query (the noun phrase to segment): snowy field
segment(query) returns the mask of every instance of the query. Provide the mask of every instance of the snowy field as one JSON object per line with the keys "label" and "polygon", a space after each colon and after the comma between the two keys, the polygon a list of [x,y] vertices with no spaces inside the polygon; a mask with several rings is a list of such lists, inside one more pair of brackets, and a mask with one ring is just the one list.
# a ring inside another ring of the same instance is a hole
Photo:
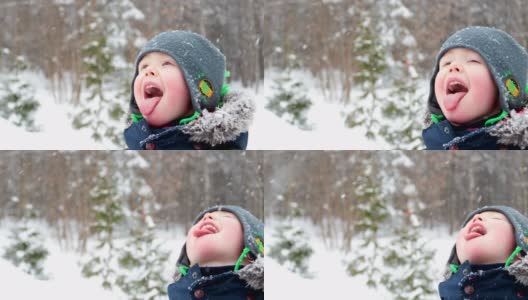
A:
{"label": "snowy field", "polygon": [[[53,237],[52,231],[44,226],[40,226],[46,239],[46,246],[50,253],[44,264],[45,273],[49,276],[50,280],[39,280],[21,271],[8,261],[0,256],[0,280],[5,283],[2,291],[3,299],[31,300],[38,299],[69,300],[73,298],[81,300],[125,300],[129,298],[118,290],[110,291],[104,289],[96,278],[87,279],[81,275],[80,254],[71,250],[62,249]],[[170,279],[174,271],[174,266],[185,237],[181,227],[171,232],[160,231],[158,235],[165,243],[165,250],[171,250],[171,255],[166,262],[164,275],[168,280],[166,285],[170,284]],[[5,221],[0,223],[0,253],[3,253],[4,249],[9,243],[9,230],[13,224]]]}
{"label": "snowy field", "polygon": [[[383,288],[371,289],[366,284],[366,276],[351,277],[347,274],[344,261],[347,259],[348,255],[342,251],[327,248],[319,237],[320,233],[314,226],[307,222],[302,225],[310,239],[310,244],[314,251],[309,263],[309,272],[316,276],[312,279],[307,279],[289,271],[280,265],[273,259],[267,256],[265,260],[266,271],[265,276],[266,299],[295,299],[312,300],[329,299],[329,296],[345,299],[389,300],[395,298]],[[430,284],[437,290],[437,286],[442,277],[443,270],[455,239],[455,235],[449,235],[446,230],[423,230],[423,237],[429,241],[429,248],[437,250],[433,264],[436,268],[431,270],[438,281]],[[269,253],[269,246],[275,242],[274,232],[277,222],[266,219],[266,237],[267,253]],[[425,297],[420,299],[438,299],[438,295],[430,298]]]}
{"label": "snowy field", "polygon": [[[272,79],[275,73],[271,71],[266,73],[266,79],[263,86],[256,91],[252,89],[244,89],[248,93],[253,94],[257,108],[254,120],[249,132],[249,139],[248,150],[318,150],[389,149],[389,145],[382,141],[370,140],[366,138],[364,128],[359,127],[352,129],[344,127],[344,112],[347,108],[342,104],[326,100],[324,95],[317,87],[317,83],[313,77],[307,74],[299,75],[307,86],[307,92],[313,102],[307,116],[313,130],[305,131],[287,123],[269,110],[265,108],[269,97],[274,93]],[[112,144],[94,141],[91,137],[88,129],[77,130],[73,128],[71,114],[74,110],[71,104],[65,103],[56,103],[51,93],[48,80],[41,74],[35,73],[26,73],[24,79],[29,81],[36,91],[36,97],[40,102],[40,106],[35,116],[35,123],[41,130],[37,132],[28,132],[21,128],[15,126],[6,120],[0,117],[0,130],[5,134],[0,145],[0,149],[17,150],[97,150],[107,149],[112,150],[121,149]],[[232,90],[242,89],[237,82],[231,84]],[[124,108],[128,106],[128,98],[122,100]]]}

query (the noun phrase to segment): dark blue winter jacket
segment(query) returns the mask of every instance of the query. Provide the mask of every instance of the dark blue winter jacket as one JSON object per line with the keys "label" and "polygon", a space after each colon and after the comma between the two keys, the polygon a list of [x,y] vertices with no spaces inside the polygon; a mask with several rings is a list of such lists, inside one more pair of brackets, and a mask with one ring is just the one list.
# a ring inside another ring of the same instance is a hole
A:
{"label": "dark blue winter jacket", "polygon": [[528,287],[516,282],[516,279],[504,268],[504,264],[472,265],[467,261],[459,266],[458,271],[445,281],[439,284],[439,292],[441,300],[469,300],[473,299],[517,300],[528,299]]}
{"label": "dark blue winter jacket", "polygon": [[170,300],[197,300],[201,299],[214,300],[264,300],[264,293],[262,290],[258,291],[250,288],[245,281],[239,278],[237,274],[233,272],[234,266],[216,267],[206,267],[200,268],[197,264],[188,270],[186,275],[182,277],[177,281],[168,286],[168,294]]}
{"label": "dark blue winter jacket", "polygon": [[182,132],[182,125],[177,125],[166,128],[151,128],[144,119],[134,123],[124,131],[124,137],[129,150],[134,150],[245,150],[248,142],[248,132],[243,132],[234,140],[221,144],[217,144],[213,146],[205,142],[191,142],[191,136]]}
{"label": "dark blue winter jacket", "polygon": [[443,120],[423,130],[422,135],[427,150],[469,150],[473,149],[486,150],[520,149],[511,145],[502,145],[498,143],[498,137],[490,135],[489,131],[492,127],[482,127],[474,129],[458,128],[454,126],[447,120]]}

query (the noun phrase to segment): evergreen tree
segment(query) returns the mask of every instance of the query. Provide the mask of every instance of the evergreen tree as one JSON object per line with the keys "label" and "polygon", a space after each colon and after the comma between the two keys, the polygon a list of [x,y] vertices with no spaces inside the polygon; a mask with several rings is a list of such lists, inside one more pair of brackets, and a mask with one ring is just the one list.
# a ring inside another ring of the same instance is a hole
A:
{"label": "evergreen tree", "polygon": [[309,272],[308,267],[308,261],[313,253],[314,252],[308,241],[310,241],[306,233],[302,228],[298,227],[293,224],[294,220],[302,216],[301,210],[299,208],[295,203],[290,203],[291,213],[286,217],[286,221],[279,225],[276,229],[275,235],[277,239],[277,243],[272,246],[269,253],[270,257],[275,258],[280,264],[285,266],[289,270],[308,278],[312,276]]}
{"label": "evergreen tree", "polygon": [[169,252],[161,250],[161,244],[155,241],[155,225],[150,215],[145,214],[143,210],[135,215],[135,225],[131,230],[131,237],[126,243],[119,255],[118,261],[120,268],[119,272],[121,273],[117,278],[116,284],[120,287],[122,291],[129,295],[131,300],[151,300],[166,299],[166,290],[165,286],[167,281],[163,276],[165,262],[169,256]]}
{"label": "evergreen tree", "polygon": [[[362,177],[357,192],[360,202],[358,220],[355,229],[361,236],[361,246],[355,253],[347,268],[348,273],[352,276],[363,274],[367,276],[367,286],[372,287],[382,286],[398,300],[409,299],[413,300],[420,299],[434,294],[433,284],[434,279],[431,275],[431,264],[434,254],[420,237],[418,216],[410,209],[406,209],[405,214],[394,210],[376,185],[367,177]],[[409,202],[416,203],[416,199]]]}
{"label": "evergreen tree", "polygon": [[121,1],[98,0],[87,2],[82,10],[86,16],[86,26],[80,30],[85,36],[86,42],[82,48],[85,87],[90,95],[81,103],[73,119],[74,128],[90,128],[94,139],[98,141],[107,140],[118,146],[123,146],[122,131],[127,103],[122,101],[130,96],[130,79],[134,68],[125,58],[131,49],[136,52],[136,44],[141,41],[141,33],[132,25],[133,21],[141,20],[144,16],[130,0]]}
{"label": "evergreen tree", "polygon": [[376,18],[371,17],[369,13],[366,12],[361,15],[362,21],[359,27],[359,32],[354,44],[354,51],[357,55],[356,59],[358,62],[358,69],[354,76],[354,80],[361,88],[363,92],[361,99],[357,99],[353,104],[353,111],[348,114],[345,122],[348,127],[365,126],[367,130],[366,137],[374,138],[379,126],[379,122],[376,118],[376,109],[382,105],[379,98],[378,91],[382,86],[379,79],[387,67],[384,47],[379,37],[379,32]]}
{"label": "evergreen tree", "polygon": [[40,105],[35,98],[35,89],[21,76],[21,72],[28,70],[29,66],[24,57],[20,56],[14,57],[6,47],[0,55],[7,55],[8,59],[14,61],[13,66],[3,74],[0,78],[2,82],[2,86],[0,90],[0,116],[18,127],[22,127],[30,131],[37,131],[34,121],[34,114]]}
{"label": "evergreen tree", "polygon": [[43,264],[50,252],[44,247],[44,238],[36,229],[32,228],[31,220],[33,221],[37,218],[38,214],[33,208],[31,204],[27,204],[25,207],[23,216],[19,223],[12,229],[10,237],[11,243],[4,251],[3,257],[25,272],[39,279],[44,280],[49,278],[44,272]]}
{"label": "evergreen tree", "polygon": [[90,192],[91,211],[95,219],[93,223],[90,227],[90,231],[95,237],[97,241],[94,251],[90,251],[91,255],[88,260],[83,266],[82,271],[83,276],[88,277],[92,277],[96,276],[102,280],[102,286],[107,289],[112,289],[116,280],[117,257],[115,251],[115,233],[117,225],[121,223],[124,217],[124,210],[120,201],[116,186],[117,181],[111,175],[107,176],[103,170],[99,175],[93,188]]}
{"label": "evergreen tree", "polygon": [[[382,110],[382,114],[384,118],[383,124],[380,129],[380,135],[390,144],[399,149],[417,149],[422,147],[423,143],[421,136],[421,132],[423,128],[422,122],[422,118],[424,110],[424,100],[427,96],[420,92],[419,87],[419,83],[416,77],[408,76],[411,74],[406,74],[404,78],[395,80],[393,89],[390,96],[385,103]],[[400,124],[395,127],[394,124]]]}
{"label": "evergreen tree", "polygon": [[435,291],[433,283],[435,278],[431,275],[432,263],[434,256],[434,251],[427,248],[427,244],[420,239],[419,224],[418,217],[411,209],[407,209],[403,216],[406,219],[404,225],[396,229],[390,243],[387,245],[383,259],[384,266],[393,270],[382,275],[381,280],[383,285],[395,296],[394,300],[414,300],[423,299],[427,296],[435,295]]}
{"label": "evergreen tree", "polygon": [[367,286],[376,288],[379,283],[379,275],[382,270],[378,267],[380,259],[382,255],[380,244],[380,227],[386,222],[389,217],[389,212],[387,202],[381,195],[380,188],[372,182],[372,178],[369,175],[358,177],[359,182],[355,192],[359,205],[357,206],[358,212],[358,221],[355,225],[355,231],[361,235],[361,242],[360,246],[362,251],[356,251],[354,257],[347,267],[348,273],[352,276],[363,274],[367,274]]}
{"label": "evergreen tree", "polygon": [[293,73],[298,67],[295,56],[291,55],[288,58],[288,64],[285,70],[282,70],[280,75],[274,81],[273,89],[277,92],[272,97],[268,99],[269,101],[266,107],[277,115],[285,120],[290,124],[306,130],[311,128],[307,119],[306,114],[312,105],[310,98],[306,94],[307,88],[301,80],[294,78]]}

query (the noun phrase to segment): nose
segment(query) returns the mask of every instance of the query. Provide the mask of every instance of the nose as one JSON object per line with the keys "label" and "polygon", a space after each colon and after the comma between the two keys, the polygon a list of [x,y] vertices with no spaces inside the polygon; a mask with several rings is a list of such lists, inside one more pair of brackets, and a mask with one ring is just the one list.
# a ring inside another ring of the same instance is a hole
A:
{"label": "nose", "polygon": [[461,66],[456,62],[452,62],[449,66],[449,72],[460,72],[461,70]]}
{"label": "nose", "polygon": [[144,76],[148,77],[152,76],[156,76],[157,74],[156,70],[155,69],[151,67],[147,67],[144,71]]}
{"label": "nose", "polygon": [[207,213],[203,216],[202,220],[213,219],[213,215],[211,213]]}
{"label": "nose", "polygon": [[480,221],[482,221],[483,220],[481,216],[478,214],[476,215],[472,218],[471,222]]}

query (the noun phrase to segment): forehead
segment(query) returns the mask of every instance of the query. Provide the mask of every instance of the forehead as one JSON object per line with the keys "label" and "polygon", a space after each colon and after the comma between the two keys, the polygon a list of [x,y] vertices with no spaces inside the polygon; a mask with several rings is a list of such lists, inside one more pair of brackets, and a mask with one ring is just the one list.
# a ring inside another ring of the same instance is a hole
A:
{"label": "forehead", "polygon": [[162,60],[171,59],[169,60],[174,61],[174,59],[169,55],[165,53],[161,52],[151,52],[142,57],[142,58],[139,63],[139,64],[144,63],[149,61]]}
{"label": "forehead", "polygon": [[506,220],[507,219],[505,215],[499,212],[495,211],[487,211],[480,213],[480,215],[492,217],[500,217]]}
{"label": "forehead", "polygon": [[466,48],[454,48],[447,51],[442,55],[441,60],[447,58],[459,56],[464,56],[475,55],[479,57],[481,57],[476,51]]}
{"label": "forehead", "polygon": [[223,216],[231,216],[236,217],[233,213],[226,211],[218,210],[210,213],[213,214]]}

